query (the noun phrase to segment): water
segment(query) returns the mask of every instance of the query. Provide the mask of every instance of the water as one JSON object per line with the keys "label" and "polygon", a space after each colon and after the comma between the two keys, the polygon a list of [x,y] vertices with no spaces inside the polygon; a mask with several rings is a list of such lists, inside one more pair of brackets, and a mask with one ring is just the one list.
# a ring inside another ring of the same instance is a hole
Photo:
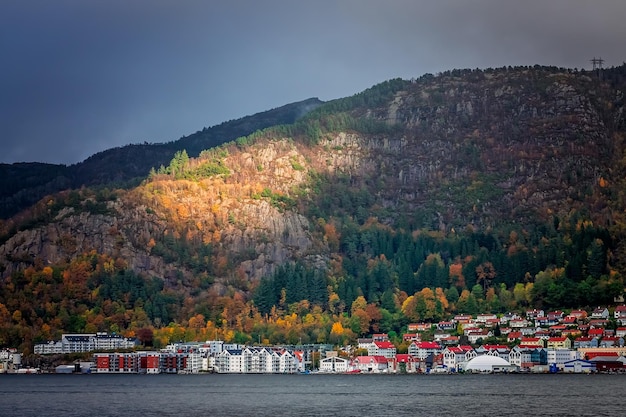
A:
{"label": "water", "polygon": [[611,416],[622,415],[626,390],[626,376],[622,375],[150,375],[0,375],[0,416],[178,416],[328,416]]}

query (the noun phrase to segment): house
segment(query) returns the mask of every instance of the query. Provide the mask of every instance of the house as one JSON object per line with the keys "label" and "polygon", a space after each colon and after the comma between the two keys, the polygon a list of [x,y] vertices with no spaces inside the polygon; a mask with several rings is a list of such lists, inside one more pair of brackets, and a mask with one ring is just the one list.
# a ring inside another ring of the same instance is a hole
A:
{"label": "house", "polygon": [[590,328],[588,332],[587,331],[587,336],[594,338],[601,338],[604,334],[604,329],[602,328]]}
{"label": "house", "polygon": [[408,324],[408,326],[407,330],[410,332],[421,332],[428,331],[432,328],[432,324],[430,323],[410,323],[412,324]]}
{"label": "house", "polygon": [[476,330],[468,332],[467,336],[470,343],[475,344],[480,340],[484,341],[484,340],[488,338],[493,337],[493,332],[489,330],[484,329],[482,330]]}
{"label": "house", "polygon": [[620,337],[626,337],[626,327],[619,327],[616,329],[615,336]]}
{"label": "house", "polygon": [[569,328],[571,329],[567,329],[561,332],[561,336],[570,337],[577,337],[581,335],[582,335],[582,331],[579,329],[573,328]]}
{"label": "house", "polygon": [[476,352],[471,346],[467,345],[461,345],[454,347],[446,347],[442,353],[443,357],[442,361],[444,366],[449,370],[453,370],[457,371],[461,370],[465,368],[465,364],[471,359],[477,356]]}
{"label": "house", "polygon": [[418,372],[419,368],[419,360],[416,358],[408,354],[397,354],[396,359],[394,363],[394,372],[401,373],[413,373]]}
{"label": "house", "polygon": [[386,333],[380,333],[376,334],[373,334],[372,338],[376,343],[376,341],[383,342],[387,342],[389,341],[388,334]]}
{"label": "house", "polygon": [[608,319],[609,317],[609,310],[605,307],[599,307],[593,310],[591,317],[595,319]]}
{"label": "house", "polygon": [[349,360],[336,356],[332,356],[321,359],[319,363],[319,372],[326,373],[343,373],[348,372]]}
{"label": "house", "polygon": [[497,318],[489,318],[491,319],[487,319],[484,325],[488,328],[494,328],[500,325],[500,320]]}
{"label": "house", "polygon": [[515,346],[509,353],[509,362],[522,368],[528,369],[538,365],[547,365],[547,350],[540,347],[531,347]]}
{"label": "house", "polygon": [[370,373],[382,373],[388,371],[388,362],[386,358],[382,356],[371,356],[359,356],[355,358],[352,362],[351,366],[351,370],[356,370],[361,372]]}
{"label": "house", "polygon": [[480,354],[480,349],[484,349],[485,354],[491,356],[496,356],[508,361],[509,361],[510,350],[508,346],[500,345],[484,345],[477,349],[477,354]]}
{"label": "house", "polygon": [[508,312],[508,313],[503,314],[500,318],[501,323],[504,324],[508,323],[512,320],[521,318],[515,313]]}
{"label": "house", "polygon": [[564,312],[558,310],[556,311],[552,311],[547,313],[546,318],[547,316],[548,320],[553,321],[556,323],[560,322],[565,316]]}
{"label": "house", "polygon": [[507,342],[511,343],[521,339],[522,337],[522,333],[518,331],[513,331],[509,333],[507,337]]}
{"label": "house", "polygon": [[436,342],[412,342],[408,348],[408,354],[416,357],[421,360],[425,360],[430,354],[435,355],[441,353],[441,346]]}
{"label": "house", "polygon": [[624,345],[624,339],[621,337],[614,336],[610,336],[608,337],[604,337],[600,340],[599,345],[599,347],[623,347]]}
{"label": "house", "polygon": [[296,355],[292,352],[285,349],[280,353],[279,360],[279,373],[292,374],[296,372],[299,368]]}
{"label": "house", "polygon": [[500,330],[502,336],[508,335],[511,331],[511,328],[507,327],[501,327]]}
{"label": "house", "polygon": [[547,344],[547,348],[558,349],[558,348],[562,348],[571,349],[571,341],[569,338],[565,337],[552,337],[548,339]]}
{"label": "house", "polygon": [[567,329],[566,325],[559,324],[561,325],[554,325],[549,327],[550,332],[554,335],[558,335],[562,333],[563,331]]}
{"label": "house", "polygon": [[369,346],[374,342],[373,338],[359,338],[358,337],[357,342],[358,349],[365,349],[365,350],[369,349]]}
{"label": "house", "polygon": [[603,328],[607,326],[608,324],[608,320],[606,319],[591,319],[589,322],[590,327],[593,328],[597,328],[601,327]]}
{"label": "house", "polygon": [[523,327],[521,328],[517,328],[516,330],[520,332],[521,332],[524,337],[530,337],[536,334],[537,329],[529,327]]}
{"label": "house", "polygon": [[439,338],[435,337],[435,341],[436,341],[446,346],[449,346],[458,344],[460,340],[460,336],[455,336],[447,335],[449,336]]}
{"label": "house", "polygon": [[453,321],[439,321],[441,322],[437,323],[437,329],[445,331],[446,330],[452,330],[456,329],[456,323]]}
{"label": "house", "polygon": [[494,314],[478,314],[476,318],[476,322],[480,323],[484,323],[483,324],[488,322],[488,320],[497,319],[497,316]]}
{"label": "house", "polygon": [[518,328],[516,329],[527,327],[529,326],[529,321],[525,319],[519,318],[517,319],[513,319],[509,321],[509,327],[514,328]]}
{"label": "house", "polygon": [[474,320],[472,316],[470,315],[460,314],[462,315],[456,315],[454,318],[454,322],[464,324],[468,324],[473,322]]}
{"label": "house", "polygon": [[404,334],[403,335],[403,341],[417,341],[421,340],[421,338],[418,333],[406,333]]}
{"label": "house", "polygon": [[513,365],[515,365],[521,368],[529,368],[534,365],[531,361],[531,349],[524,348],[519,346],[514,346],[511,350],[509,354],[509,362]]}
{"label": "house", "polygon": [[587,318],[587,312],[584,310],[572,310],[569,315],[569,316],[573,317],[577,320],[583,320]]}
{"label": "house", "polygon": [[619,321],[626,321],[626,305],[620,305],[615,308],[614,313],[614,318]]}
{"label": "house", "polygon": [[542,340],[546,340],[550,338],[554,334],[549,330],[537,330],[534,334],[533,336]]}
{"label": "house", "polygon": [[536,318],[545,316],[545,314],[544,310],[532,309],[534,310],[530,310],[526,311],[526,318],[529,320],[535,320]]}
{"label": "house", "polygon": [[519,345],[525,347],[529,347],[534,348],[539,347],[543,348],[544,346],[542,339],[533,337],[523,337],[520,341]]}
{"label": "house", "polygon": [[394,344],[388,341],[374,341],[368,348],[368,356],[382,356],[386,358],[394,358],[396,355],[396,348]]}
{"label": "house", "polygon": [[581,324],[577,326],[577,328],[582,334],[586,334],[589,330],[591,327],[587,324]]}

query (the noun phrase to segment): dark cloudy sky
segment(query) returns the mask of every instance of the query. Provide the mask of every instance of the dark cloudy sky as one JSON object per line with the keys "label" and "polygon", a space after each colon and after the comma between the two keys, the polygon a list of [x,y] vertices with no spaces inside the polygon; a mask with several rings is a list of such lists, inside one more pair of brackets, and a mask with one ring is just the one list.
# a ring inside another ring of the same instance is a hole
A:
{"label": "dark cloudy sky", "polygon": [[355,94],[375,84],[396,77],[410,78],[455,68],[478,68],[537,64],[589,69],[591,57],[602,57],[608,67],[626,62],[626,0],[203,0],[0,0],[0,163],[30,161],[71,164],[82,161],[93,153],[130,143],[171,141],[206,127],[311,97],[327,100]]}

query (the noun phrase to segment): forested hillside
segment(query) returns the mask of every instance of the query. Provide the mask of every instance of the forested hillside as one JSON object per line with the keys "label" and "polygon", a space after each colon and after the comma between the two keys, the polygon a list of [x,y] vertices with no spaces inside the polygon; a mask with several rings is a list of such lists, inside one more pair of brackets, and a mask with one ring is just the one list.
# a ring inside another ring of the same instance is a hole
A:
{"label": "forested hillside", "polygon": [[86,160],[70,166],[39,163],[0,164],[0,218],[5,219],[32,205],[46,195],[63,190],[85,186],[100,187],[135,187],[148,173],[150,168],[168,164],[176,152],[183,150],[196,157],[202,150],[220,145],[240,137],[277,124],[293,123],[308,112],[322,104],[316,97],[302,101],[289,104],[253,115],[225,122],[215,126],[203,129],[174,141],[166,143],[149,143],[135,144],[109,149],[91,156]]}
{"label": "forested hillside", "polygon": [[0,225],[0,325],[1,345],[20,345],[26,352],[33,343],[58,336],[61,332],[110,331],[139,335],[160,346],[174,340],[218,337],[228,341],[276,343],[314,342],[351,343],[359,336],[382,331],[398,336],[409,322],[441,320],[454,313],[503,312],[534,307],[566,309],[609,304],[624,291],[625,171],[624,66],[592,73],[540,66],[476,70],[459,70],[407,80],[389,80],[352,97],[325,103],[294,123],[274,126],[196,154],[178,150],[169,163],[154,167],[143,183],[131,189],[83,188],[51,195]]}

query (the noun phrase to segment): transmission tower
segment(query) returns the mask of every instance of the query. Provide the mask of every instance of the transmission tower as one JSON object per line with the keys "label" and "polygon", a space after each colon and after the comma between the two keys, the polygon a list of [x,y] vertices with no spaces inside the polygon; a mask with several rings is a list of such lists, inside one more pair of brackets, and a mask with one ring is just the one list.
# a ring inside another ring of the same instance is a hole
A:
{"label": "transmission tower", "polygon": [[590,60],[592,62],[593,68],[594,71],[603,69],[603,65],[604,61],[602,58],[595,58],[594,56],[594,58]]}

